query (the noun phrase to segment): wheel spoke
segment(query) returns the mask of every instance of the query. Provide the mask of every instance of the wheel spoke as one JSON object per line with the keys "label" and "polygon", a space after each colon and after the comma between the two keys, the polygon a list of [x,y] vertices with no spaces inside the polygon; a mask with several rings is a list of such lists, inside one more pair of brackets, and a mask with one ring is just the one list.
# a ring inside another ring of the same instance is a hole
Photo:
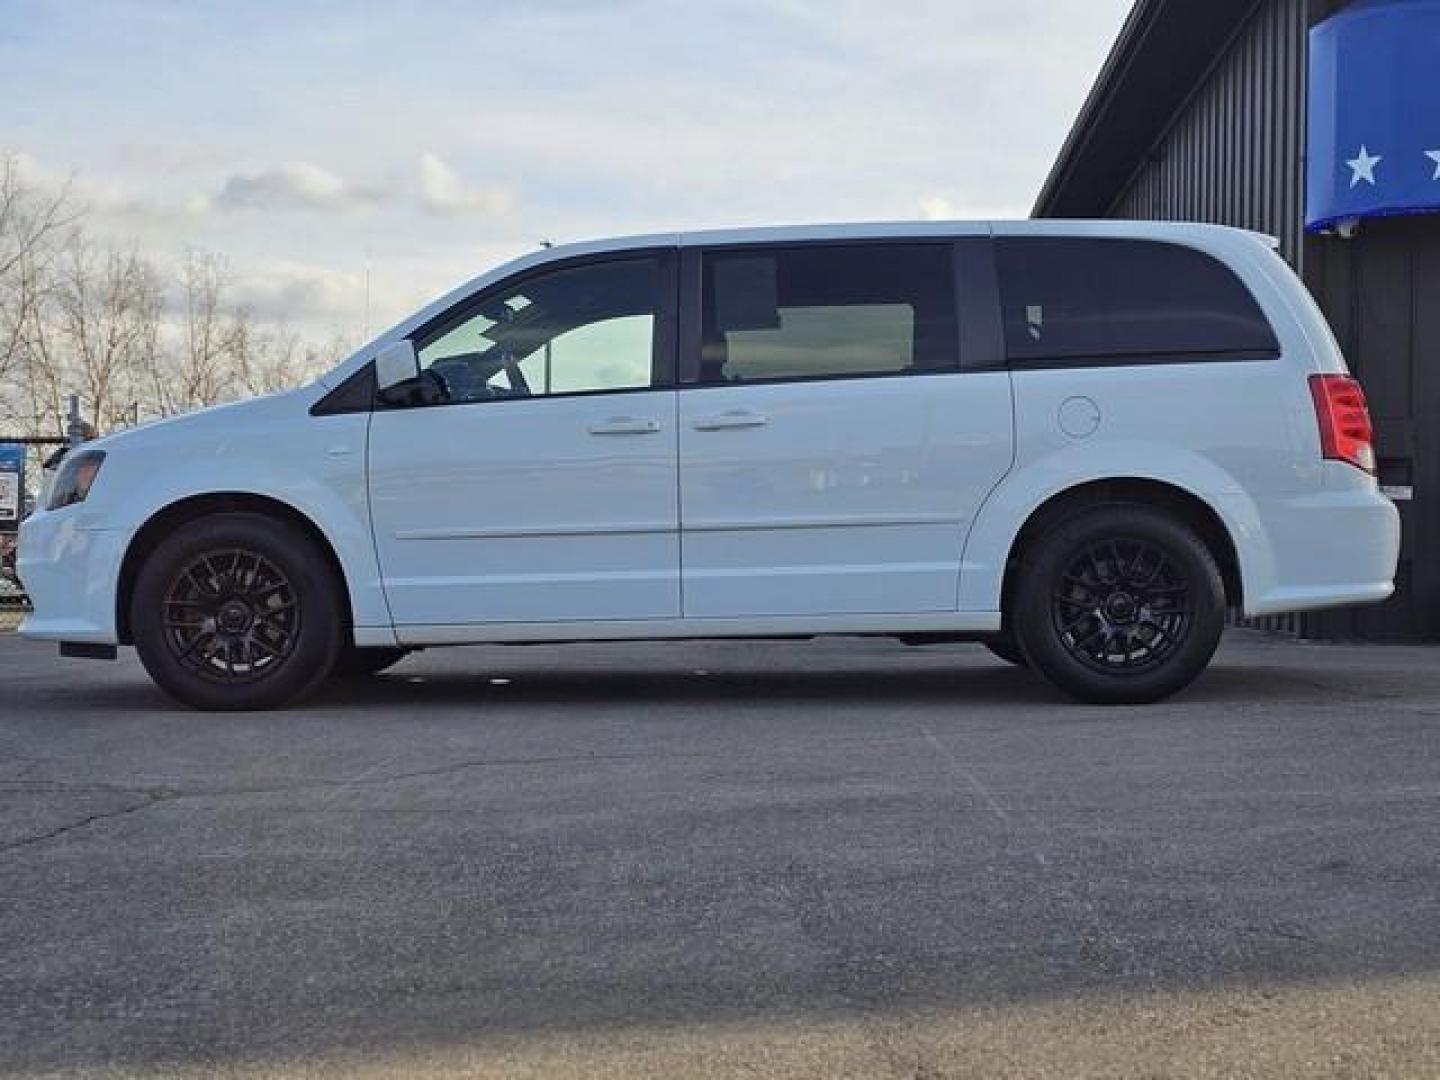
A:
{"label": "wheel spoke", "polygon": [[1125,565],[1120,549],[1120,540],[1111,540],[1110,548],[1113,555],[1112,574],[1112,582],[1118,583],[1125,580]]}
{"label": "wheel spoke", "polygon": [[1076,550],[1058,575],[1050,600],[1052,624],[1065,649],[1085,666],[1110,672],[1139,672],[1160,665],[1182,644],[1190,629],[1192,584],[1163,548],[1149,541],[1121,535],[1098,540]]}
{"label": "wheel spoke", "polygon": [[195,635],[177,656],[177,659],[184,659],[188,656],[204,641],[214,639],[214,634],[209,632],[202,632]]}
{"label": "wheel spoke", "polygon": [[214,591],[201,581],[201,579],[195,576],[193,568],[188,568],[185,572],[186,577],[194,587],[194,591],[200,595],[213,598],[219,595]]}
{"label": "wheel spoke", "polygon": [[1164,570],[1168,567],[1169,563],[1168,557],[1162,554],[1153,572],[1141,583],[1142,587],[1149,588],[1159,579]]}
{"label": "wheel spoke", "polygon": [[[252,653],[259,650],[264,650],[265,655],[269,657],[278,657],[279,653],[267,643],[258,634],[251,637],[249,641],[252,648]],[[257,656],[257,661],[264,658]]]}
{"label": "wheel spoke", "polygon": [[283,579],[272,584],[257,592],[251,594],[252,600],[257,603],[262,603],[282,591],[290,587],[288,580]]}
{"label": "wheel spoke", "polygon": [[1136,576],[1143,565],[1143,561],[1145,553],[1145,545],[1136,543],[1135,548],[1135,552],[1134,557],[1123,573],[1123,580],[1133,583],[1136,579]]}
{"label": "wheel spoke", "polygon": [[286,572],[260,552],[228,546],[198,554],[176,572],[162,601],[162,621],[173,658],[196,675],[212,682],[237,683],[263,678],[286,660],[296,646],[300,612],[299,598]]}
{"label": "wheel spoke", "polygon": [[1088,561],[1092,580],[1102,585],[1108,584],[1106,576],[1102,573],[1100,563],[1093,548],[1086,552],[1086,557]]}
{"label": "wheel spoke", "polygon": [[1084,590],[1092,597],[1099,598],[1099,592],[1094,581],[1090,579],[1075,576],[1067,573],[1062,575],[1062,581]]}
{"label": "wheel spoke", "polygon": [[232,556],[230,568],[227,575],[228,592],[236,596],[241,593],[239,573],[244,554],[242,551],[236,550]]}

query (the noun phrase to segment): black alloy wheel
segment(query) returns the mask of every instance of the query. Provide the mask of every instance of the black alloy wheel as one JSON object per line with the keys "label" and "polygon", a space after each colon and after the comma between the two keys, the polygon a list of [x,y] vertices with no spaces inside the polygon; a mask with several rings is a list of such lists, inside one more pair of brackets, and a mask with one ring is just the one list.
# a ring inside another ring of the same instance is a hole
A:
{"label": "black alloy wheel", "polygon": [[296,700],[315,688],[334,668],[347,632],[342,582],[326,553],[306,530],[288,521],[252,512],[224,512],[183,523],[148,555],[138,574],[130,603],[131,634],[141,661],[158,685],[177,700],[200,709],[237,710],[272,708]]}
{"label": "black alloy wheel", "polygon": [[1216,559],[1194,528],[1178,514],[1157,506],[1117,503],[1089,507],[1047,528],[1022,556],[1008,615],[1022,652],[1034,668],[1059,688],[1082,701],[1105,704],[1142,704],[1166,698],[1191,683],[1210,662],[1223,631],[1226,597]]}
{"label": "black alloy wheel", "polygon": [[1052,626],[1072,656],[1101,672],[1141,671],[1158,667],[1183,642],[1191,627],[1190,609],[1192,586],[1180,565],[1156,545],[1138,538],[1118,537],[1086,547],[1067,566],[1051,598]]}
{"label": "black alloy wheel", "polygon": [[283,664],[293,651],[299,633],[301,612],[295,587],[283,571],[259,553],[233,548],[202,552],[181,567],[173,577],[164,600],[165,643],[178,663],[199,677],[232,685],[263,679],[272,668]]}

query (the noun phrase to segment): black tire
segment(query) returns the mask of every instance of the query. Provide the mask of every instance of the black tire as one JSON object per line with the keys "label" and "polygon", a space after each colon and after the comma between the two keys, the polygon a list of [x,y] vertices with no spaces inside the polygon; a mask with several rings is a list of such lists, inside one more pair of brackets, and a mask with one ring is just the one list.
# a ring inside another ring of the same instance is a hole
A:
{"label": "black tire", "polygon": [[410,650],[393,647],[375,647],[363,648],[347,645],[342,648],[332,671],[332,677],[339,679],[364,678],[375,675],[392,666],[406,656]]}
{"label": "black tire", "polygon": [[305,532],[290,523],[255,513],[220,513],[184,524],[153,551],[140,570],[131,601],[131,628],[140,659],[155,682],[176,700],[199,709],[232,711],[274,708],[305,696],[330,674],[340,653],[345,627],[341,587],[329,561]]}
{"label": "black tire", "polygon": [[1112,504],[1086,510],[1048,530],[1023,556],[1012,614],[1020,645],[1033,667],[1064,692],[1084,702],[1100,704],[1145,704],[1163,699],[1186,687],[1206,668],[1218,645],[1225,619],[1224,583],[1213,555],[1192,528],[1163,511],[1142,505]]}
{"label": "black tire", "polygon": [[1017,643],[1012,638],[993,639],[985,642],[985,647],[997,658],[1009,664],[1023,668],[1029,668],[1029,663]]}

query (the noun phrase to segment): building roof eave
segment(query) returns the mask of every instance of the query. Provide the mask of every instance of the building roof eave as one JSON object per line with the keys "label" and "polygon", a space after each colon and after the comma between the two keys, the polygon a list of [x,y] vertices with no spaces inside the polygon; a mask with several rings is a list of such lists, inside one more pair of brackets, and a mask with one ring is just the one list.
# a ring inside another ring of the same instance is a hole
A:
{"label": "building roof eave", "polygon": [[1103,215],[1144,154],[1148,152],[1216,56],[1259,4],[1258,0],[1137,0],[1081,109],[1038,196],[1032,212],[1035,217],[1093,217]]}

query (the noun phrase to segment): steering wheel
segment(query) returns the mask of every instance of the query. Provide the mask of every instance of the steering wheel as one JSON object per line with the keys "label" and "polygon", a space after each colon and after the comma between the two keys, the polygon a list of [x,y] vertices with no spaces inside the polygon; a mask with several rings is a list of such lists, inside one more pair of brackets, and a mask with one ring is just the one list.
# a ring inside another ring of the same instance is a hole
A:
{"label": "steering wheel", "polygon": [[418,403],[422,405],[434,405],[449,401],[451,397],[450,386],[443,374],[432,367],[423,370],[417,380],[415,396]]}
{"label": "steering wheel", "polygon": [[517,361],[507,355],[503,368],[510,383],[512,395],[530,397],[533,393]]}

